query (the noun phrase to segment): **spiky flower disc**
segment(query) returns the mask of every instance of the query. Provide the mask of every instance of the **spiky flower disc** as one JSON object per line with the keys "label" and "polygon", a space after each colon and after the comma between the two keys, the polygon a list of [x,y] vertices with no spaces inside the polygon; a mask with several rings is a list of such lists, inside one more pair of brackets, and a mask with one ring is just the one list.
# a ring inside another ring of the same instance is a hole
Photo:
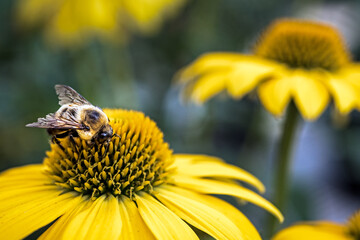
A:
{"label": "spiky flower disc", "polygon": [[294,68],[306,68],[310,69],[314,68],[318,68],[330,70],[337,70],[350,62],[349,54],[341,37],[335,29],[329,26],[320,23],[301,20],[297,20],[283,19],[284,20],[279,20],[270,25],[259,40],[254,49],[255,55],[280,62]]}
{"label": "spiky flower disc", "polygon": [[141,191],[151,192],[153,187],[163,183],[166,179],[167,172],[165,170],[171,163],[171,151],[167,143],[163,142],[163,134],[152,120],[140,112],[121,110],[104,110],[110,119],[111,124],[116,134],[111,138],[110,142],[99,145],[89,146],[78,138],[67,138],[60,141],[61,146],[55,143],[51,144],[51,151],[47,152],[47,156],[44,161],[48,168],[48,173],[54,180],[56,184],[67,189],[76,191],[86,195],[91,195],[93,199],[105,193],[111,194],[115,196],[122,195],[132,198],[136,192]]}

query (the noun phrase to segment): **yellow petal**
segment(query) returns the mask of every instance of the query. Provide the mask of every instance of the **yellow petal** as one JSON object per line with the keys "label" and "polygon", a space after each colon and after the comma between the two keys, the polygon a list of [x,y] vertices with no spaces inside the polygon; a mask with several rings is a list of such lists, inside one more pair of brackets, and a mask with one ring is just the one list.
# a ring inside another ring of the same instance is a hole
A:
{"label": "yellow petal", "polygon": [[41,186],[52,183],[52,181],[49,177],[44,174],[44,170],[45,170],[44,166],[40,164],[30,165],[10,169],[0,174],[0,190],[9,189],[17,189],[30,187]]}
{"label": "yellow petal", "polygon": [[345,227],[335,223],[327,222],[318,223],[314,223],[304,224],[299,225],[295,225],[285,229],[276,234],[271,240],[305,240],[303,239],[312,240],[350,240],[354,239],[348,236],[347,236],[345,231]]}
{"label": "yellow petal", "polygon": [[123,225],[122,231],[119,240],[136,240],[140,239],[145,240],[155,240],[154,236],[146,224],[141,217],[139,211],[136,206],[134,202],[127,197],[122,196],[119,201],[119,208],[122,221]]}
{"label": "yellow petal", "polygon": [[191,98],[193,101],[199,104],[203,103],[215,95],[224,90],[226,81],[227,79],[227,73],[223,71],[217,71],[219,72],[214,72],[199,77],[193,85],[190,85],[191,89],[189,89],[184,91],[190,92]]}
{"label": "yellow petal", "polygon": [[268,78],[273,77],[274,73],[280,69],[280,65],[275,64],[275,63],[254,57],[247,56],[244,60],[234,63],[232,68],[229,72],[227,77],[228,81],[227,83],[228,91],[233,97],[239,98],[251,91],[256,87],[257,87],[258,83]]}
{"label": "yellow petal", "polygon": [[[242,227],[240,228],[226,215],[222,212],[210,206],[203,196],[194,192],[170,186],[158,187],[156,191],[156,197],[160,199],[165,205],[183,219],[192,225],[214,237],[216,239],[246,239],[250,240],[260,239],[259,234],[253,234],[253,236],[248,236],[241,230],[248,227],[249,221],[241,223]],[[235,211],[230,214],[233,215],[237,215],[239,211]]]}
{"label": "yellow petal", "polygon": [[[177,168],[176,172],[180,174],[185,175],[199,177],[216,177],[236,179],[247,183],[257,188],[260,192],[264,192],[265,188],[263,184],[255,177],[251,174],[237,167],[221,162],[208,161],[204,160],[200,162],[201,161],[192,161],[185,163],[182,159],[178,159],[176,154],[174,158],[176,163]],[[193,156],[196,158],[196,155]]]}
{"label": "yellow petal", "polygon": [[68,211],[51,225],[38,239],[39,240],[63,239],[63,235],[70,221],[78,214],[84,209],[87,207],[87,201],[89,200],[84,197],[79,197],[80,200],[78,202],[73,208],[73,209]]}
{"label": "yellow petal", "polygon": [[204,155],[200,154],[175,154],[173,155],[175,159],[175,160],[173,164],[178,167],[178,165],[195,163],[204,161],[207,162],[211,161],[212,162],[225,162],[221,159],[213,156]]}
{"label": "yellow petal", "polygon": [[67,240],[75,239],[78,240],[84,239],[88,240],[92,239],[97,240],[118,239],[120,235],[121,231],[122,225],[121,219],[119,211],[119,204],[117,199],[111,195],[108,196],[102,195],[94,201],[88,199],[88,206],[83,210],[72,218],[67,225],[65,230],[63,234],[63,238]]}
{"label": "yellow petal", "polygon": [[144,193],[136,196],[136,202],[138,206],[140,214],[147,225],[157,239],[161,240],[174,239],[174,240],[179,239],[179,240],[186,239],[198,239],[198,238],[191,228],[174,213],[162,204],[155,199],[151,195]]}
{"label": "yellow petal", "polygon": [[348,65],[347,66],[342,68],[338,73],[339,78],[343,79],[348,82],[350,83],[357,88],[360,88],[360,80],[359,82],[360,76],[360,64],[356,63],[356,64],[353,63]]}
{"label": "yellow petal", "polygon": [[132,19],[123,19],[127,21],[132,20],[136,26],[140,31],[144,33],[149,34],[153,33],[158,30],[164,18],[172,15],[183,5],[185,1],[183,0],[138,0],[134,1],[122,1],[125,12],[124,14],[128,14]]}
{"label": "yellow petal", "polygon": [[239,54],[223,52],[217,52],[215,53],[210,53],[204,54],[199,57],[192,63],[188,66],[181,70],[175,77],[180,83],[184,83],[189,81],[195,78],[200,75],[202,75],[208,72],[223,70],[227,70],[227,69],[231,68],[231,64],[235,62],[243,59],[243,55]]}
{"label": "yellow petal", "polygon": [[279,210],[272,204],[257,194],[248,189],[238,185],[231,183],[232,182],[227,183],[219,181],[207,179],[201,179],[190,177],[181,176],[177,176],[174,180],[177,186],[183,187],[202,193],[213,194],[228,195],[233,196],[252,203],[261,207],[265,209],[271,213],[278,218],[281,223],[283,221],[283,217]]}
{"label": "yellow petal", "polygon": [[47,36],[50,41],[58,43],[66,43],[71,42],[75,43],[81,41],[94,35],[101,35],[105,37],[113,36],[116,31],[117,23],[117,17],[118,9],[115,1],[89,0],[85,3],[81,0],[73,0],[71,1],[66,1],[61,5],[56,14],[49,23],[47,27]]}
{"label": "yellow petal", "polygon": [[288,80],[292,82],[292,91],[294,98],[294,100],[300,112],[305,119],[309,120],[313,120],[317,118],[325,109],[329,101],[329,95],[328,91],[321,81],[317,78],[321,77],[314,73],[310,73],[304,74],[300,72],[294,72],[292,76]]}
{"label": "yellow petal", "polygon": [[[47,191],[32,192],[27,194],[23,194],[5,201],[1,200],[0,205],[1,206],[5,204],[10,205],[7,209],[1,209],[0,214],[0,228],[2,239],[20,239],[25,237],[34,231],[48,224],[75,206],[79,199],[71,193],[67,193],[61,194],[60,191],[49,190]],[[13,204],[6,204],[11,200]]]}
{"label": "yellow petal", "polygon": [[206,203],[208,205],[213,208],[218,210],[218,211],[223,213],[230,219],[234,222],[243,233],[245,239],[248,240],[261,240],[261,238],[257,230],[247,217],[236,208],[230,204],[222,200],[212,196],[206,195],[202,195],[202,197]]}
{"label": "yellow petal", "polygon": [[326,83],[328,84],[329,90],[334,99],[335,103],[335,105],[341,114],[346,114],[348,113],[359,104],[359,100],[360,96],[358,89],[356,89],[353,85],[346,81],[342,80],[340,75],[338,79],[337,76],[331,76],[329,80]]}
{"label": "yellow petal", "polygon": [[38,186],[32,187],[26,186],[28,187],[25,187],[1,189],[0,194],[0,211],[5,211],[3,210],[9,209],[13,207],[16,207],[17,204],[22,204],[25,200],[24,195],[26,195],[37,196],[26,200],[30,201],[30,199],[33,201],[38,201],[40,202],[47,198],[56,197],[63,192],[60,190],[55,186]]}
{"label": "yellow petal", "polygon": [[258,88],[258,94],[261,101],[265,108],[271,113],[277,116],[283,114],[285,108],[288,104],[290,100],[291,96],[291,90],[292,88],[291,83],[288,79],[284,78],[280,78],[276,79],[272,79],[265,82],[261,84]]}
{"label": "yellow petal", "polygon": [[52,15],[59,7],[63,0],[22,0],[17,3],[17,18],[19,22],[19,26],[28,25],[30,26],[36,24],[41,20],[43,20]]}

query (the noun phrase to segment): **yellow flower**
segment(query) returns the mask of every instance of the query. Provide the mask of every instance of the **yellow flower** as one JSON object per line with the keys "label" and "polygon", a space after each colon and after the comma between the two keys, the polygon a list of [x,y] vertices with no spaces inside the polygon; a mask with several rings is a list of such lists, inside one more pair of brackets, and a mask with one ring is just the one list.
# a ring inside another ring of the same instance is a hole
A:
{"label": "yellow flower", "polygon": [[227,90],[230,95],[235,98],[240,98],[256,88],[261,102],[268,111],[277,116],[283,114],[284,110],[290,101],[294,101],[298,109],[304,118],[310,120],[316,119],[325,109],[331,96],[339,113],[346,114],[359,106],[359,89],[360,65],[351,62],[349,55],[338,32],[331,27],[323,24],[307,21],[285,19],[274,22],[259,39],[254,49],[254,55],[248,55],[233,53],[209,53],[201,56],[178,74],[179,81],[186,85],[184,94],[197,103],[202,103],[223,90]]}
{"label": "yellow flower", "polygon": [[323,221],[304,223],[298,224],[285,229],[279,232],[272,240],[301,240],[305,239],[310,240],[356,240],[360,239],[360,211],[358,211],[350,218],[347,224],[340,224],[332,222]]}
{"label": "yellow flower", "polygon": [[106,109],[105,112],[108,116],[115,133],[109,143],[91,146],[78,138],[69,138],[61,139],[59,144],[52,143],[43,164],[32,165],[10,169],[0,175],[0,228],[2,239],[21,239],[36,230],[54,221],[54,222],[39,239],[198,239],[189,225],[199,229],[218,239],[245,239],[252,240],[261,239],[258,232],[249,220],[238,210],[228,203],[208,194],[229,195],[257,205],[265,209],[282,221],[283,217],[276,207],[256,193],[238,184],[236,180],[244,182],[263,192],[265,188],[259,180],[247,172],[234,166],[228,165],[218,158],[202,155],[173,154],[156,124],[142,113],[131,111]]}
{"label": "yellow flower", "polygon": [[186,0],[92,0],[20,0],[17,9],[17,14],[18,24],[22,27],[32,27],[38,25],[44,26],[47,39],[52,43],[63,44],[77,44],[94,37],[98,37],[109,40],[122,40],[126,39],[126,33],[125,29],[130,28],[141,33],[150,34],[156,32],[164,19],[175,14]]}

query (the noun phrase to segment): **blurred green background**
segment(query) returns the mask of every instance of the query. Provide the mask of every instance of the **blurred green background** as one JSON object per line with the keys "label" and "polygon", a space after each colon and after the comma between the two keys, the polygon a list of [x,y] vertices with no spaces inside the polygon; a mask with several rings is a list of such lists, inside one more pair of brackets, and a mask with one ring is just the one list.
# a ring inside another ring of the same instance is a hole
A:
{"label": "blurred green background", "polygon": [[[101,107],[134,109],[142,111],[156,121],[175,153],[199,153],[217,156],[252,173],[267,186],[266,198],[271,199],[271,189],[274,157],[283,119],[275,118],[265,111],[254,96],[237,101],[229,98],[225,94],[215,97],[203,106],[184,104],[180,99],[180,88],[172,80],[175,73],[202,53],[216,51],[249,52],[258,34],[273,20],[280,17],[299,17],[321,20],[333,24],[343,33],[356,61],[360,56],[360,40],[358,27],[360,6],[356,1],[315,1],[257,0],[253,1],[237,0],[189,0],[178,13],[163,24],[160,31],[152,36],[131,35],[126,44],[113,44],[95,39],[81,46],[70,48],[49,46],[44,41],[41,28],[20,31],[14,23],[14,7],[17,2],[12,0],[0,0],[0,169],[41,162],[49,145],[49,137],[44,130],[25,128],[25,125],[58,109],[57,98],[54,89],[54,84],[66,84],[74,88],[92,103]],[[354,111],[341,127],[335,123],[331,107],[315,122],[302,122],[297,135],[297,143],[291,170],[291,188],[284,227],[296,221],[325,219],[344,222],[351,213],[360,208],[360,114]],[[257,207],[231,202],[238,206],[256,225],[261,234],[265,231],[265,221],[269,214]]]}

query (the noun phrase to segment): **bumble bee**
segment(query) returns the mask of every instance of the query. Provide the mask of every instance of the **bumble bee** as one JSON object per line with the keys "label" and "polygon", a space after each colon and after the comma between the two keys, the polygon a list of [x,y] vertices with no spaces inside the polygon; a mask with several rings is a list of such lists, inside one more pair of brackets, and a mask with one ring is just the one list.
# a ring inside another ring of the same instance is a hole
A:
{"label": "bumble bee", "polygon": [[94,106],[82,96],[69,86],[63,85],[55,85],[55,89],[59,99],[59,104],[61,107],[54,113],[47,114],[45,118],[38,118],[38,121],[33,123],[27,124],[26,127],[46,128],[49,134],[53,137],[52,140],[59,144],[58,138],[64,138],[68,136],[75,137],[79,137],[84,140],[89,144],[100,143],[104,142],[113,136],[113,130],[109,123],[109,119],[101,108]]}

